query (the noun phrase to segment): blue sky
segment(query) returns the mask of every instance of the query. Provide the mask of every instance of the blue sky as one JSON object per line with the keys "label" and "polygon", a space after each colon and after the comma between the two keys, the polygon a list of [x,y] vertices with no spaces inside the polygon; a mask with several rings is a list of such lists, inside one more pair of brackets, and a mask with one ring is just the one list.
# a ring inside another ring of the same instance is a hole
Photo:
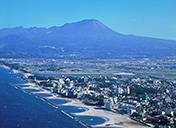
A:
{"label": "blue sky", "polygon": [[176,0],[0,0],[0,28],[21,26],[26,27],[31,27],[35,26],[39,27],[43,27],[60,26],[67,22],[71,23],[85,19],[96,19],[98,20],[112,29],[120,33],[127,34],[131,34],[145,36],[161,38],[168,39],[176,39]]}

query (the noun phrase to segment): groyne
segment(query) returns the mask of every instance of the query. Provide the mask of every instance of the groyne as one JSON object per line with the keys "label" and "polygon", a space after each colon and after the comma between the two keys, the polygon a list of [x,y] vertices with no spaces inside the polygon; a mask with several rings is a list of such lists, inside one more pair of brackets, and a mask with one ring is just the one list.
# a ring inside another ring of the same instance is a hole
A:
{"label": "groyne", "polygon": [[[44,101],[45,101],[49,104],[58,109],[62,109],[60,107],[55,104],[51,102],[47,99],[38,95],[35,96],[40,99]],[[14,85],[16,84],[11,83],[9,84],[13,86],[17,89],[22,90],[22,91],[31,95],[36,95],[34,93],[28,91],[21,88],[21,87]],[[73,119],[77,119],[77,117],[76,117],[70,113],[64,110],[61,110],[61,111]],[[79,121],[80,123],[88,128],[93,128],[93,127],[82,121]]]}

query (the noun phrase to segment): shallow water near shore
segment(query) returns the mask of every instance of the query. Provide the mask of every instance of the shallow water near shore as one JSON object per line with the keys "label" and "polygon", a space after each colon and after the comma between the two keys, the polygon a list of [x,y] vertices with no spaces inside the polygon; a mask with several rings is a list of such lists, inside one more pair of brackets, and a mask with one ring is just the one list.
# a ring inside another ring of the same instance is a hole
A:
{"label": "shallow water near shore", "polygon": [[101,124],[106,122],[107,120],[103,118],[94,116],[78,116],[76,115],[77,118],[81,120],[90,125],[96,125]]}
{"label": "shallow water near shore", "polygon": [[70,101],[62,99],[48,99],[49,101],[59,106],[63,104],[65,104],[69,102],[70,102]]}
{"label": "shallow water near shore", "polygon": [[35,89],[22,89],[30,92],[41,92],[39,90]]}
{"label": "shallow water near shore", "polygon": [[42,93],[36,93],[34,94],[42,97],[49,97],[54,96],[52,94]]}
{"label": "shallow water near shore", "polygon": [[22,88],[25,87],[30,87],[30,85],[18,84],[15,85]]}
{"label": "shallow water near shore", "polygon": [[85,108],[73,106],[61,106],[60,105],[61,109],[65,110],[70,113],[79,113],[84,112],[88,109]]}

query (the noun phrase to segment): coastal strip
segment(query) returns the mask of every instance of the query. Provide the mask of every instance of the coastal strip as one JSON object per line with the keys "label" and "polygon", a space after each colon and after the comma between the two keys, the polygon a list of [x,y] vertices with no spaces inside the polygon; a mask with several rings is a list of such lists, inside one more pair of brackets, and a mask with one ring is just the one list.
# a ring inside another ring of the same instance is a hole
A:
{"label": "coastal strip", "polygon": [[10,83],[11,85],[18,89],[23,90],[23,89],[17,86],[12,83]]}
{"label": "coastal strip", "polygon": [[48,100],[48,103],[57,108],[59,109],[61,108]]}
{"label": "coastal strip", "polygon": [[43,100],[44,101],[48,102],[48,99],[45,98],[38,95],[35,96]]}
{"label": "coastal strip", "polygon": [[82,121],[79,122],[81,123],[87,127],[89,128],[93,128],[93,127]]}
{"label": "coastal strip", "polygon": [[[60,107],[55,104],[51,102],[47,99],[38,95],[36,95],[36,97],[42,100],[47,102],[49,104],[58,109],[62,109]],[[22,90],[22,91],[31,95],[35,95],[35,94],[25,90],[20,87],[19,87],[12,83],[8,83],[11,85],[20,90]],[[65,113],[65,114],[73,119],[77,119],[78,118],[68,112],[64,110],[61,110],[61,112]],[[82,121],[79,121],[81,124],[89,128],[93,128],[93,127]]]}
{"label": "coastal strip", "polygon": [[10,83],[11,85],[18,89],[22,90],[22,91],[27,93],[31,95],[33,95],[35,94],[26,90],[24,90],[21,88],[17,86],[12,83]]}
{"label": "coastal strip", "polygon": [[33,95],[35,94],[26,90],[21,89],[23,90],[23,91],[31,95]]}
{"label": "coastal strip", "polygon": [[64,110],[61,111],[64,113],[69,115],[67,116],[69,116],[74,119],[76,119],[78,118],[68,112]]}

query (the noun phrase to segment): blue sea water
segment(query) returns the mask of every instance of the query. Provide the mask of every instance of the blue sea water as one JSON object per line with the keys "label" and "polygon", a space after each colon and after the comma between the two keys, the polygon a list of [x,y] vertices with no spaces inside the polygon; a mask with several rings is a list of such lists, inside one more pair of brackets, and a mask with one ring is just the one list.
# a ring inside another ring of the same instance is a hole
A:
{"label": "blue sea water", "polygon": [[54,96],[52,94],[42,93],[37,93],[34,95],[38,95],[42,97],[49,97]]}
{"label": "blue sea water", "polygon": [[57,109],[48,104],[48,103],[37,98],[33,95],[30,95],[22,91],[15,88],[9,84],[11,82],[15,84],[19,84],[24,82],[20,79],[15,77],[22,75],[12,73],[11,71],[0,67],[0,128],[83,128],[84,126],[82,125],[77,121],[67,116],[63,113],[62,113],[60,109]]}
{"label": "blue sea water", "polygon": [[61,109],[65,110],[70,113],[76,113],[85,112],[86,110],[86,108],[79,107],[73,106],[61,106],[60,105]]}
{"label": "blue sea water", "polygon": [[81,120],[90,125],[96,125],[101,124],[106,122],[107,120],[103,118],[94,116],[76,116],[77,118]]}
{"label": "blue sea water", "polygon": [[50,101],[55,104],[59,106],[63,104],[65,104],[69,102],[68,100],[58,99],[47,99]]}
{"label": "blue sea water", "polygon": [[30,87],[30,85],[17,84],[15,85],[22,88],[25,87]]}
{"label": "blue sea water", "polygon": [[41,92],[39,90],[33,89],[23,89],[30,92]]}

